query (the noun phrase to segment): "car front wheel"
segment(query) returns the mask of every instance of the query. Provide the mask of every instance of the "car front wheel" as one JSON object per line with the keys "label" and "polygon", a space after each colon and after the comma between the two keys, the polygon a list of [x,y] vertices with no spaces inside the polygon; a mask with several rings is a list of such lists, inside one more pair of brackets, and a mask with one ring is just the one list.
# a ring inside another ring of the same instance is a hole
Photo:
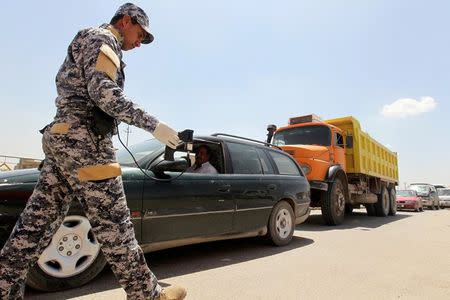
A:
{"label": "car front wheel", "polygon": [[277,246],[282,246],[288,244],[292,239],[293,234],[295,226],[295,222],[293,210],[289,203],[285,201],[281,201],[274,206],[274,207],[269,218],[267,238],[268,238],[270,242]]}
{"label": "car front wheel", "polygon": [[31,268],[28,275],[27,284],[33,288],[43,291],[54,291],[63,290],[80,286],[88,282],[98,275],[107,263],[100,249],[100,245],[92,233],[91,226],[87,218],[79,215],[71,215],[66,217],[58,230],[53,237],[50,243],[40,256],[35,266]]}

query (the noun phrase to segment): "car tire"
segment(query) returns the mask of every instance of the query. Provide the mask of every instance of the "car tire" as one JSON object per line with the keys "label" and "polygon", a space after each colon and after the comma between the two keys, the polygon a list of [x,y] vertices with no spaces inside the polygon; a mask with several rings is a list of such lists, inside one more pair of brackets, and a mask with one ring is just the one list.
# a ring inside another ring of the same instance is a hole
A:
{"label": "car tire", "polygon": [[292,239],[293,234],[295,227],[295,219],[293,210],[290,204],[285,201],[280,201],[273,208],[269,218],[268,225],[268,232],[266,238],[273,244],[277,246],[283,246],[288,244]]}
{"label": "car tire", "polygon": [[366,211],[368,216],[375,216],[376,214],[376,213],[375,209],[374,204],[365,204]]}
{"label": "car tire", "polygon": [[78,287],[87,283],[97,276],[102,270],[106,264],[106,260],[103,255],[100,249],[100,245],[92,233],[90,224],[86,217],[79,215],[71,215],[66,217],[50,243],[43,252],[34,266],[30,269],[27,280],[27,284],[32,288],[43,291],[58,291]]}
{"label": "car tire", "polygon": [[345,214],[345,193],[343,185],[340,179],[336,178],[334,182],[331,185],[328,192],[322,201],[321,206],[322,216],[327,225],[334,226],[339,225],[343,222]]}
{"label": "car tire", "polygon": [[396,192],[395,188],[391,188],[387,191],[389,191],[389,198],[390,202],[389,209],[389,215],[391,216],[395,216],[397,211],[396,193]]}
{"label": "car tire", "polygon": [[378,201],[374,204],[376,213],[376,216],[381,217],[385,217],[389,214],[390,208],[389,202],[390,204],[389,194],[387,189],[384,185],[381,190],[381,192],[378,196]]}

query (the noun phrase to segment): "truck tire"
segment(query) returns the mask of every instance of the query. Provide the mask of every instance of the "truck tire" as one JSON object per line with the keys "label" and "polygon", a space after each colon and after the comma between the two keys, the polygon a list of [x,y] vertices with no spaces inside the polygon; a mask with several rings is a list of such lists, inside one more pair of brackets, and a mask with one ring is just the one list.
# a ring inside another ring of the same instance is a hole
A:
{"label": "truck tire", "polygon": [[281,201],[276,204],[272,210],[268,223],[268,232],[266,236],[266,239],[273,244],[277,246],[283,246],[289,243],[292,239],[293,234],[295,227],[295,220],[293,210],[290,204],[285,201]]}
{"label": "truck tire", "polygon": [[339,178],[336,178],[334,182],[331,185],[328,191],[321,201],[321,206],[322,216],[327,225],[333,226],[341,224],[343,222],[345,213],[345,197],[343,184]]}
{"label": "truck tire", "polygon": [[351,214],[353,212],[353,208],[354,209],[352,204],[346,204],[345,207],[345,213],[347,214]]}
{"label": "truck tire", "polygon": [[375,216],[376,214],[376,213],[375,209],[374,204],[365,204],[366,209],[368,217],[369,216]]}
{"label": "truck tire", "polygon": [[35,265],[31,268],[27,280],[27,284],[33,288],[42,291],[58,291],[78,287],[87,283],[97,276],[102,270],[106,264],[106,260],[102,254],[99,243],[92,234],[90,223],[86,217],[79,215],[71,215],[66,217],[50,243],[43,252]]}
{"label": "truck tire", "polygon": [[389,191],[390,206],[389,209],[389,215],[394,216],[396,215],[397,209],[396,195],[396,191],[395,188],[390,188]]}
{"label": "truck tire", "polygon": [[378,202],[374,204],[376,213],[376,216],[382,217],[386,217],[389,213],[390,207],[390,199],[389,194],[387,189],[384,185],[381,190],[381,192],[378,196]]}

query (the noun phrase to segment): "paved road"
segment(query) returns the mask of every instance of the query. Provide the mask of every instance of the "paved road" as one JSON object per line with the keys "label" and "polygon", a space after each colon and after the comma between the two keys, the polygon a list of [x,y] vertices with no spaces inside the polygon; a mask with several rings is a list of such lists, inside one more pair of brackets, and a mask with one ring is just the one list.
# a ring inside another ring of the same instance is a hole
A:
{"label": "paved road", "polygon": [[[297,226],[292,243],[282,248],[268,246],[257,239],[247,239],[212,243],[162,251],[147,255],[147,260],[163,285],[178,284],[188,288],[188,299],[192,300],[291,299],[450,299],[450,210],[426,211],[422,213],[400,212],[397,216],[388,218],[368,217],[363,210],[357,210],[353,215],[347,218],[343,226],[335,227],[324,226],[320,215],[315,211],[305,224]],[[28,289],[25,299],[81,299],[98,300],[125,299],[125,294],[119,287],[110,270],[106,269],[91,283],[78,289],[57,293],[42,293]]]}

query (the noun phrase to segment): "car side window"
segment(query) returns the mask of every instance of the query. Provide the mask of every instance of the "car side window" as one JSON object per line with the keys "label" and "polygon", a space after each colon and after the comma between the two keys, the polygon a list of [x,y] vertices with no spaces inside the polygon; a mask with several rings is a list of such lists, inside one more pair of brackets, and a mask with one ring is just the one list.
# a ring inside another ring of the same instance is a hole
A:
{"label": "car side window", "polygon": [[260,149],[256,149],[257,153],[258,152],[261,162],[264,173],[265,174],[275,174],[275,171],[266,152],[264,150]]}
{"label": "car side window", "polygon": [[271,151],[269,151],[269,152],[275,163],[277,167],[280,174],[283,175],[298,175],[303,176],[299,169],[295,163],[291,158],[286,155],[277,152]]}
{"label": "car side window", "polygon": [[235,174],[263,174],[261,163],[258,154],[255,149],[249,146],[235,143],[228,142],[227,144],[231,159],[233,170]]}

